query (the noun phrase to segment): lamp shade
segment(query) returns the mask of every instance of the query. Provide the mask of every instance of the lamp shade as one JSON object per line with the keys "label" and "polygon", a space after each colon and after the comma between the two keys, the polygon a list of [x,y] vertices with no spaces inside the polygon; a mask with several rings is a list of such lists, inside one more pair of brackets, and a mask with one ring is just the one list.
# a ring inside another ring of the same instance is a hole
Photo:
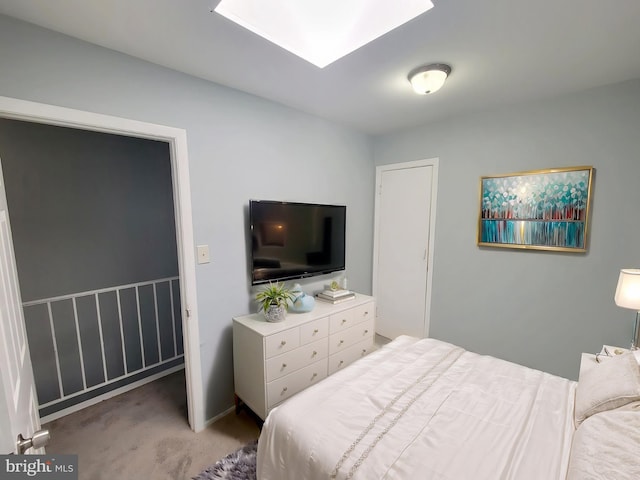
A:
{"label": "lamp shade", "polygon": [[433,93],[440,89],[442,87],[451,71],[451,67],[445,64],[432,64],[415,69],[409,73],[408,78],[414,91],[418,94],[423,95]]}
{"label": "lamp shade", "polygon": [[640,269],[621,269],[614,299],[616,304],[621,307],[640,311]]}

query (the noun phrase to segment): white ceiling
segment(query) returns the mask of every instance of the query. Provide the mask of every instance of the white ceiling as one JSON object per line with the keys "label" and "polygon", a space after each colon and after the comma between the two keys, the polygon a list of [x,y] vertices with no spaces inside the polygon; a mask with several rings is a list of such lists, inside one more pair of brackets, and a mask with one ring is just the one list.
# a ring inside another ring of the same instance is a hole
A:
{"label": "white ceiling", "polygon": [[[489,108],[510,103],[547,97],[640,77],[640,0],[433,0],[434,8],[406,24],[324,68],[320,69],[212,12],[219,0],[0,0],[0,12],[71,36],[250,93],[374,134],[390,132],[466,111]],[[412,91],[405,75],[414,67],[433,62],[449,63],[453,71],[444,87],[433,95],[417,96]]]}

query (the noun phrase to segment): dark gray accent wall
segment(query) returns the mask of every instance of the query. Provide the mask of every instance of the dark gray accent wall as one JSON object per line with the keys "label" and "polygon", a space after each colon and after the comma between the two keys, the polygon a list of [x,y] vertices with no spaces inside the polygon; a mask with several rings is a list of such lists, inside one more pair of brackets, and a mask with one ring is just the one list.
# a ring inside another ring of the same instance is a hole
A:
{"label": "dark gray accent wall", "polygon": [[92,387],[103,383],[106,379],[104,374],[102,358],[102,348],[98,318],[98,314],[95,302],[95,296],[85,296],[76,299],[76,306],[78,318],[83,320],[79,324],[79,333],[81,340],[81,347],[86,377],[86,381],[87,387]]}
{"label": "dark gray accent wall", "polygon": [[0,151],[23,302],[178,275],[175,225],[169,148],[167,143],[69,128],[4,119],[0,119]]}
{"label": "dark gray accent wall", "polygon": [[56,362],[55,344],[49,318],[48,308],[46,303],[24,308],[26,331],[30,348],[30,354],[33,367],[38,400],[40,404],[45,404],[61,398],[63,394],[59,386]]}

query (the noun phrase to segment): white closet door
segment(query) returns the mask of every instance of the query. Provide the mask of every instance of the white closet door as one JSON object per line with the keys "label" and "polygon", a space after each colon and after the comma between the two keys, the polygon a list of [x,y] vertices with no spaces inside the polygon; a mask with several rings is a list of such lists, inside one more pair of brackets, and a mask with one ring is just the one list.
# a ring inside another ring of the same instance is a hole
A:
{"label": "white closet door", "polygon": [[432,209],[435,163],[425,164],[418,162],[378,167],[377,177],[376,220],[374,254],[374,293],[377,305],[377,334],[392,339],[402,334],[423,337],[428,335],[428,305],[430,284],[428,277],[428,267],[432,249],[430,245],[432,218]]}

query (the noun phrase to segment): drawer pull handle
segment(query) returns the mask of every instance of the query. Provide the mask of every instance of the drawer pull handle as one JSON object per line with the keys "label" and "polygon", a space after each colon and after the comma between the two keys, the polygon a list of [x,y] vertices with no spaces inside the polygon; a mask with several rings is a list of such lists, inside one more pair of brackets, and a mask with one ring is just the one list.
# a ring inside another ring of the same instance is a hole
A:
{"label": "drawer pull handle", "polygon": [[365,355],[367,350],[366,349],[362,349],[362,355]]}
{"label": "drawer pull handle", "polygon": [[288,366],[286,365],[288,364],[284,363],[283,362],[281,370],[283,370]]}
{"label": "drawer pull handle", "polygon": [[317,355],[317,351],[313,351],[312,356],[313,357],[315,357]]}
{"label": "drawer pull handle", "polygon": [[344,342],[344,340],[340,340],[339,345],[342,345]]}
{"label": "drawer pull handle", "polygon": [[314,329],[313,334],[314,335],[315,335],[320,331],[318,329]]}
{"label": "drawer pull handle", "polygon": [[284,395],[286,393],[287,389],[287,387],[284,387],[282,390],[281,395]]}
{"label": "drawer pull handle", "polygon": [[366,316],[370,313],[367,311],[365,311],[363,315],[364,316]]}
{"label": "drawer pull handle", "polygon": [[342,359],[339,363],[339,366],[342,366],[344,362]]}
{"label": "drawer pull handle", "polygon": [[317,373],[314,372],[311,378],[312,380],[316,378],[317,377]]}
{"label": "drawer pull handle", "polygon": [[282,340],[280,345],[282,346],[286,345],[286,341],[284,340]]}
{"label": "drawer pull handle", "polygon": [[342,324],[344,324],[348,321],[346,319],[342,319],[341,325]]}
{"label": "drawer pull handle", "polygon": [[367,328],[364,332],[365,335],[368,334],[369,330]]}

